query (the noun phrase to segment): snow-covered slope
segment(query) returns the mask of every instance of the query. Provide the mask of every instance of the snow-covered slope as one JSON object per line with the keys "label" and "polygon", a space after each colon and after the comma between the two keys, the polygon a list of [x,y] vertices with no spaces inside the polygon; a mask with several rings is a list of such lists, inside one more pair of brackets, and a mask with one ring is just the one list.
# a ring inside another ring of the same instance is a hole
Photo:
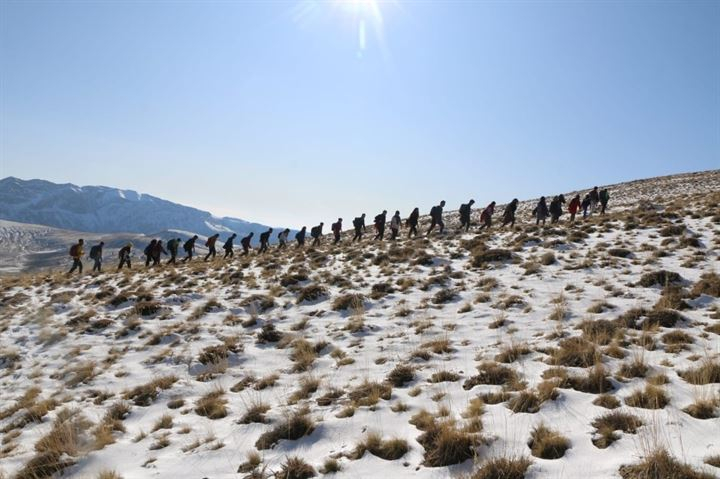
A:
{"label": "snow-covered slope", "polygon": [[[514,229],[459,233],[451,220],[446,235],[395,241],[330,244],[327,239],[318,249],[290,249],[221,261],[75,277],[47,273],[0,278],[0,470],[10,478],[47,477],[48,471],[80,478],[178,478],[309,477],[402,478],[711,478],[720,476],[720,197],[716,171],[695,176],[672,194],[662,190],[667,178],[614,187],[611,197],[621,199],[606,216],[537,228],[524,217]],[[653,460],[654,473],[636,469]]]}
{"label": "snow-covered slope", "polygon": [[24,223],[44,225],[69,230],[103,233],[139,233],[150,234],[171,229],[180,229],[207,236],[216,233],[234,232],[242,236],[252,231],[257,233],[266,230],[267,226],[238,219],[225,217],[215,217],[208,212],[174,203],[149,195],[142,194],[129,190],[123,190],[101,186],[78,186],[71,184],[57,184],[42,180],[25,180],[10,177],[0,180],[0,219]]}

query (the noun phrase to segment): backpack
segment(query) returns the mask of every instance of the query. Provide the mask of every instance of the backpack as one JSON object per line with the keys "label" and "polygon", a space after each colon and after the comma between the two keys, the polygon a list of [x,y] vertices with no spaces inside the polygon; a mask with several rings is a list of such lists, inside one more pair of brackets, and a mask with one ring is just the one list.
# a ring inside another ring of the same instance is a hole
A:
{"label": "backpack", "polygon": [[316,237],[319,236],[320,231],[318,226],[316,226],[311,229],[311,235],[312,237]]}
{"label": "backpack", "polygon": [[374,219],[374,223],[376,224],[380,224],[384,222],[382,214],[378,214]]}
{"label": "backpack", "polygon": [[193,246],[193,245],[190,240],[189,240],[185,242],[183,246],[184,251],[188,252],[192,250]]}
{"label": "backpack", "polygon": [[93,246],[90,251],[89,257],[92,259],[97,259],[99,256],[100,249],[99,246]]}
{"label": "backpack", "polygon": [[437,219],[438,211],[438,206],[434,206],[431,208],[430,215],[432,219]]}
{"label": "backpack", "polygon": [[356,217],[353,221],[353,226],[357,228],[358,228],[362,226],[362,218],[358,217]]}
{"label": "backpack", "polygon": [[69,256],[74,257],[78,256],[78,248],[79,248],[77,244],[75,244],[71,246],[69,252]]}
{"label": "backpack", "polygon": [[208,247],[210,246],[210,242],[209,237],[207,241],[206,239],[205,246]]}
{"label": "backpack", "polygon": [[147,256],[150,256],[151,252],[151,248],[149,244],[144,250],[144,254]]}
{"label": "backpack", "polygon": [[467,204],[462,204],[459,210],[460,215],[463,216],[467,216],[469,213],[469,205]]}

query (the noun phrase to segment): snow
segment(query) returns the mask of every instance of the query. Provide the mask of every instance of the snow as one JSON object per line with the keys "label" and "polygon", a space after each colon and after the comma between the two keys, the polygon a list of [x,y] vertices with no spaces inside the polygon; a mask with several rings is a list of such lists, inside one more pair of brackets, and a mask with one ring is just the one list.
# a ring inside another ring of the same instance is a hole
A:
{"label": "snow", "polygon": [[[260,452],[269,471],[277,471],[288,456],[298,455],[318,469],[329,456],[350,452],[367,431],[408,440],[410,451],[399,460],[386,461],[367,453],[360,459],[338,458],[343,468],[337,477],[445,478],[474,470],[473,460],[451,466],[434,468],[423,466],[423,447],[415,440],[422,432],[408,422],[421,408],[433,412],[444,405],[458,422],[469,401],[483,393],[502,390],[501,386],[479,385],[467,390],[461,386],[483,360],[491,360],[510,343],[526,343],[532,352],[509,364],[532,389],[543,381],[542,372],[549,369],[547,349],[558,345],[551,332],[580,336],[576,327],[582,320],[614,319],[633,307],[651,308],[661,297],[661,288],[635,286],[643,273],[663,269],[680,273],[688,288],[707,272],[719,272],[717,209],[677,218],[701,241],[703,256],[697,264],[687,263],[696,250],[666,242],[654,224],[628,230],[619,217],[594,218],[585,223],[596,227],[582,243],[565,240],[566,216],[558,233],[527,231],[543,241],[526,243],[515,252],[521,261],[493,264],[487,269],[474,268],[462,241],[476,239],[476,232],[399,242],[400,248],[425,249],[435,260],[432,266],[413,265],[408,259],[385,266],[372,263],[379,253],[390,253],[390,242],[350,245],[347,232],[341,249],[323,244],[326,263],[291,249],[262,259],[244,259],[153,270],[137,269],[131,275],[109,273],[70,279],[45,274],[24,284],[2,283],[4,299],[23,291],[29,299],[0,313],[0,351],[18,350],[23,367],[0,369],[0,411],[6,410],[31,384],[42,388],[41,398],[66,397],[63,406],[75,407],[96,424],[127,389],[171,373],[180,379],[147,407],[134,405],[123,423],[127,431],[114,433],[115,443],[77,458],[77,464],[66,471],[69,477],[93,477],[102,470],[115,470],[126,479],[159,477],[232,479],[260,435],[304,404],[317,424],[311,435]],[[626,359],[601,356],[623,410],[638,416],[644,422],[637,434],[622,434],[608,449],[592,445],[593,420],[609,410],[593,404],[596,395],[560,387],[558,399],[545,402],[537,413],[513,413],[505,403],[486,405],[482,418],[484,444],[477,449],[478,463],[494,455],[530,455],[527,443],[531,429],[542,421],[568,438],[572,446],[560,460],[533,458],[526,478],[618,478],[618,467],[638,461],[648,445],[657,443],[699,470],[716,475],[719,471],[703,463],[705,457],[720,453],[720,418],[697,420],[682,410],[699,397],[720,397],[720,383],[692,386],[677,374],[704,359],[720,359],[720,335],[703,331],[705,326],[718,323],[719,298],[704,295],[690,301],[692,308],[681,312],[688,321],[654,332],[658,345],[652,352],[632,343],[644,331],[627,331]],[[359,406],[351,418],[336,417],[348,404],[347,395],[329,406],[319,406],[315,400],[333,386],[348,392],[365,380],[382,381],[395,365],[409,362],[417,367],[417,378],[407,386],[393,388],[391,399],[373,407]],[[225,321],[230,313],[245,321],[257,311],[242,302],[253,294],[266,294],[299,265],[308,268],[311,282],[325,285],[329,295],[317,301],[296,304],[297,291],[287,287],[275,292],[275,307],[257,314],[259,324],[245,327]],[[667,374],[670,405],[656,410],[629,407],[623,400],[647,382],[644,378],[621,379],[615,376],[621,364],[640,354],[651,368],[649,375]],[[292,372],[291,349],[255,341],[263,324],[273,323],[280,331],[312,342],[327,341],[308,373]],[[140,317],[139,329],[126,336],[116,335],[133,316],[133,300],[113,307],[94,293],[111,286],[117,292],[146,288],[165,309],[155,316]],[[24,426],[13,450],[2,458],[1,471],[12,475],[34,455],[33,444],[48,432],[59,407],[38,423]],[[244,350],[230,355],[226,370],[205,383],[197,375],[208,369],[197,360],[203,349],[236,335]],[[347,293],[365,294],[364,330],[354,333],[344,329],[353,314],[331,309],[334,298]],[[218,387],[225,389],[229,415],[213,421],[194,412],[196,400]],[[631,209],[660,190],[631,184],[614,192],[613,212]],[[83,361],[96,361],[99,374],[86,384],[66,388],[64,370]],[[425,341],[450,339],[453,353],[431,355],[429,362],[407,360]],[[430,300],[443,286],[421,287],[428,278],[444,274],[458,296],[451,303],[436,305]],[[258,378],[279,373],[277,385],[261,390],[229,391],[232,386],[250,374]],[[687,350],[670,354],[660,339],[663,332],[682,330],[694,338]],[[151,451],[150,446],[164,431],[150,432],[154,422],[166,413],[173,416],[169,447]],[[92,320],[111,319],[109,327],[95,331],[68,326],[68,320],[90,309],[96,311]],[[238,424],[249,405],[261,401],[270,405],[267,424]],[[287,404],[302,377],[320,378],[321,388],[306,400]],[[493,231],[482,238],[490,248],[511,248],[520,231]],[[716,184],[697,182],[663,199],[720,191]],[[552,250],[558,261],[528,276],[522,266]],[[561,292],[566,298],[569,316],[561,322],[548,319]],[[498,281],[487,302],[477,302],[480,280],[491,277]],[[442,369],[461,374],[461,381],[432,384],[426,380]],[[527,305],[501,310],[493,305],[506,294],[518,295]],[[392,282],[397,291],[379,299],[370,299],[373,284]],[[608,258],[607,249],[620,246],[632,249],[635,259]],[[193,320],[193,313],[215,298],[222,306]],[[342,349],[355,363],[340,366],[330,352]],[[587,309],[601,299],[615,307],[595,315]],[[92,400],[91,391],[106,391],[115,396],[98,405]],[[112,348],[125,351],[116,362],[103,363]],[[186,406],[169,410],[168,400],[183,397]],[[396,285],[400,278],[417,281],[405,292]],[[489,325],[505,313],[507,324],[494,330]],[[351,280],[351,287],[332,285],[334,276]],[[391,406],[401,401],[410,407],[406,412],[392,412]],[[49,329],[62,335],[56,342],[46,341]],[[240,271],[244,279],[226,280],[226,274]],[[204,444],[185,453],[182,449],[197,440]],[[51,296],[66,292],[71,299],[53,300]],[[585,374],[585,368],[568,368],[569,374]],[[153,334],[162,337],[158,344],[148,343]],[[590,267],[567,268],[589,260]],[[361,261],[361,253],[373,253],[375,257]],[[276,257],[279,270],[266,267]],[[396,314],[405,307],[410,310],[406,317]],[[3,428],[15,418],[0,419]],[[133,441],[142,430],[148,437]],[[669,256],[653,256],[660,249]],[[693,206],[704,197],[693,196]],[[409,394],[418,385],[420,395]],[[569,284],[583,291],[567,290]],[[305,330],[296,326],[307,320]]]}

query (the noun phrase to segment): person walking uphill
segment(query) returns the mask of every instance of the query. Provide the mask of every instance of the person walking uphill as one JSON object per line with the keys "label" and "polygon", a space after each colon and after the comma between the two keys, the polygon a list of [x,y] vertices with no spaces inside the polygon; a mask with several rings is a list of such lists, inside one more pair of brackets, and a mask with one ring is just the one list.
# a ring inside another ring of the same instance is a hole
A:
{"label": "person walking uphill", "polygon": [[563,213],[562,206],[565,202],[564,195],[561,195],[554,197],[550,204],[549,211],[551,218],[551,224],[558,223],[560,217]]}
{"label": "person walking uphill", "polygon": [[406,225],[409,229],[408,234],[408,238],[417,236],[418,232],[417,228],[419,220],[419,208],[415,207],[406,221]]}
{"label": "person walking uphill", "polygon": [[306,231],[306,226],[303,226],[301,230],[295,234],[295,238],[297,242],[297,244],[296,248],[298,248],[303,247],[305,243]]}
{"label": "person walking uphill", "polygon": [[205,245],[208,249],[208,252],[203,261],[207,261],[211,256],[214,260],[216,256],[216,243],[219,236],[217,233],[207,238]]}
{"label": "person walking uphill", "polygon": [[162,240],[157,240],[154,247],[151,252],[152,259],[154,267],[160,265],[161,257],[162,253],[163,254],[167,255],[168,253],[163,246]]}
{"label": "person walking uphill", "polygon": [[153,252],[155,248],[157,241],[156,239],[152,239],[150,243],[146,246],[144,250],[144,254],[146,258],[145,265],[147,267],[149,267],[150,263],[152,260],[153,256]]}
{"label": "person walking uphill", "polygon": [[428,237],[435,227],[435,226],[439,226],[439,234],[442,234],[444,231],[444,223],[442,217],[444,207],[446,203],[443,199],[440,204],[432,207],[430,213],[431,220],[431,224],[427,232]]}
{"label": "person walking uphill", "polygon": [[601,206],[601,214],[605,214],[606,212],[607,205],[609,200],[609,193],[607,189],[604,189],[599,192],[599,198]]}
{"label": "person walking uphill", "polygon": [[471,210],[472,205],[476,202],[472,199],[467,203],[461,205],[459,210],[460,222],[460,231],[464,227],[466,232],[468,231],[470,226]]}
{"label": "person walking uphill", "polygon": [[234,240],[237,236],[234,232],[225,242],[223,245],[223,249],[225,252],[224,259],[230,257],[231,259],[234,255]]}
{"label": "person walking uphill", "polygon": [[251,232],[249,234],[241,239],[241,244],[243,251],[243,255],[248,255],[249,253],[249,249],[251,249],[251,241],[255,233]]}
{"label": "person walking uphill", "polygon": [[494,209],[496,204],[493,200],[483,211],[481,214],[481,220],[482,224],[479,229],[487,228],[490,229],[492,222],[492,217],[494,213]]}
{"label": "person walking uphill", "polygon": [[81,260],[84,253],[84,240],[79,238],[78,243],[71,245],[69,252],[69,256],[73,259],[73,263],[71,268],[67,274],[69,275],[73,273],[77,268],[80,275],[83,270],[83,265]]}
{"label": "person walking uphill", "polygon": [[118,251],[118,255],[120,261],[117,270],[121,270],[124,265],[127,264],[128,269],[131,269],[131,265],[130,261],[132,244],[128,243]]}
{"label": "person walking uphill", "polygon": [[398,236],[401,225],[401,219],[400,214],[397,209],[395,213],[391,220],[390,224],[391,232],[391,240],[395,240]]}
{"label": "person walking uphill", "polygon": [[533,215],[536,217],[536,225],[539,225],[541,221],[544,227],[546,219],[549,215],[548,208],[546,201],[546,199],[543,195],[540,199],[537,205],[533,211]]}
{"label": "person walking uphill", "polygon": [[313,239],[313,241],[311,245],[313,247],[319,245],[321,240],[322,235],[322,231],[324,224],[323,222],[320,222],[320,224],[312,228],[310,234]]}
{"label": "person walking uphill", "polygon": [[515,198],[506,206],[503,215],[503,222],[501,226],[502,228],[508,224],[512,227],[514,227],[516,214],[517,209],[519,201]]}
{"label": "person walking uphill", "polygon": [[361,241],[363,233],[366,231],[365,218],[366,214],[364,212],[360,217],[356,217],[353,221],[353,225],[355,232],[353,237],[352,242],[356,241]]}
{"label": "person walking uphill", "polygon": [[341,237],[342,227],[342,218],[338,218],[338,221],[332,224],[331,227],[334,237],[334,244],[336,244],[340,241]]}
{"label": "person walking uphill", "polygon": [[101,272],[102,259],[102,255],[104,243],[102,240],[99,244],[95,245],[91,248],[89,253],[89,257],[94,260],[93,270],[91,271],[96,271]]}
{"label": "person walking uphill", "polygon": [[586,194],[581,204],[581,207],[583,211],[583,219],[584,219],[588,217],[588,210],[591,204],[591,199],[589,194]]}
{"label": "person walking uphill", "polygon": [[374,225],[376,230],[376,234],[373,240],[378,240],[383,241],[384,235],[386,220],[387,211],[383,209],[383,212],[377,215],[374,219]]}
{"label": "person walking uphill", "polygon": [[287,247],[287,242],[290,231],[290,230],[291,229],[287,228],[286,229],[279,233],[278,236],[278,240],[279,244],[278,247],[279,249],[283,249]]}
{"label": "person walking uphill", "polygon": [[178,252],[181,242],[181,238],[172,238],[167,243],[167,249],[169,253],[170,258],[166,264],[176,264],[176,260]]}
{"label": "person walking uphill", "polygon": [[198,239],[198,235],[194,235],[194,236],[186,241],[183,245],[183,249],[187,255],[182,261],[184,263],[192,260],[196,240]]}
{"label": "person walking uphill", "polygon": [[576,194],[572,199],[569,204],[568,207],[568,211],[570,214],[570,222],[574,222],[575,221],[575,217],[581,206],[581,203],[579,194]]}
{"label": "person walking uphill", "polygon": [[598,188],[596,185],[589,193],[590,200],[590,204],[591,212],[595,213],[597,209],[597,205],[599,202],[599,195]]}
{"label": "person walking uphill", "polygon": [[268,249],[268,248],[270,237],[274,229],[270,228],[268,230],[260,234],[260,247],[258,251],[258,254],[265,253]]}

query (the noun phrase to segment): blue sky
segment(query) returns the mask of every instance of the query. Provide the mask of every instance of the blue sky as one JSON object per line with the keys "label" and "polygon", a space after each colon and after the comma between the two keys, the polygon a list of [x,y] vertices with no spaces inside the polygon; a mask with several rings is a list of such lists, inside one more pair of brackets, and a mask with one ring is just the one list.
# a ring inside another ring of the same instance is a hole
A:
{"label": "blue sky", "polygon": [[134,189],[224,215],[291,227],[399,208],[404,216],[417,205],[424,213],[442,198],[453,209],[471,197],[481,205],[645,177],[720,167],[720,1],[651,2],[401,1],[377,2],[378,15],[370,1],[146,2],[7,2],[0,2],[0,175]]}

